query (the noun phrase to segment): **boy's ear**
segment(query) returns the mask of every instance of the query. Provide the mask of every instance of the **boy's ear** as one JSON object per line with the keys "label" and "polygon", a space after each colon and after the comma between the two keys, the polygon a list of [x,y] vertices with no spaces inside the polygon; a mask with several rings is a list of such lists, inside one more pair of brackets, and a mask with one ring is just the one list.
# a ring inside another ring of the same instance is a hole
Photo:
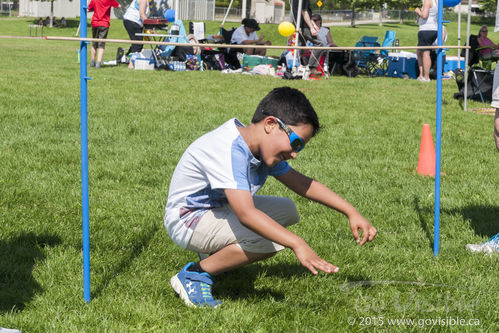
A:
{"label": "boy's ear", "polygon": [[262,120],[265,132],[268,134],[269,133],[278,125],[275,119],[274,118],[269,116]]}

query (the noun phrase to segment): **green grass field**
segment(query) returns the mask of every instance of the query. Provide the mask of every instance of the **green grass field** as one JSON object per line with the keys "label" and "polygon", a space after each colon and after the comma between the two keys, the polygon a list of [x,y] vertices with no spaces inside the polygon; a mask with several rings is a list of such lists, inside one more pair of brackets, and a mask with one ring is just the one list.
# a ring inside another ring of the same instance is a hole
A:
{"label": "green grass field", "polygon": [[[208,72],[132,71],[123,66],[89,70],[88,101],[91,271],[92,301],[87,305],[83,300],[81,213],[79,69],[76,42],[0,39],[0,327],[18,328],[25,332],[346,332],[371,331],[498,332],[499,255],[470,254],[464,245],[483,242],[499,231],[498,153],[493,142],[493,116],[463,111],[461,104],[451,96],[458,90],[454,80],[443,81],[441,219],[440,255],[436,258],[432,254],[433,233],[434,179],[416,174],[422,125],[429,122],[435,139],[436,81],[429,84],[393,78],[337,77],[319,81],[284,81],[277,78]],[[270,179],[261,194],[290,196],[296,203],[302,219],[292,230],[304,238],[321,256],[341,268],[339,274],[314,276],[299,264],[291,250],[283,251],[271,259],[219,276],[213,293],[224,302],[219,310],[188,309],[169,286],[169,280],[184,264],[197,256],[174,245],[162,224],[170,177],[181,154],[194,139],[234,116],[248,124],[259,100],[273,88],[285,85],[300,89],[308,96],[319,116],[323,129],[291,163],[296,169],[321,181],[351,202],[379,229],[377,240],[362,247],[355,245],[345,216],[298,197]],[[402,45],[416,45],[416,25],[333,27],[333,37],[339,45],[353,46],[361,35],[374,34],[382,38],[387,28],[395,29]],[[0,19],[0,35],[27,35],[29,19]],[[285,43],[273,24],[261,29],[276,45]],[[113,21],[109,38],[128,38],[121,21]],[[69,28],[45,30],[48,35],[73,36],[78,25]],[[107,44],[105,59],[113,59],[118,44]],[[449,45],[456,45],[455,23],[449,25]],[[218,23],[210,22],[207,30],[216,33]],[[490,106],[470,101],[469,108]]]}

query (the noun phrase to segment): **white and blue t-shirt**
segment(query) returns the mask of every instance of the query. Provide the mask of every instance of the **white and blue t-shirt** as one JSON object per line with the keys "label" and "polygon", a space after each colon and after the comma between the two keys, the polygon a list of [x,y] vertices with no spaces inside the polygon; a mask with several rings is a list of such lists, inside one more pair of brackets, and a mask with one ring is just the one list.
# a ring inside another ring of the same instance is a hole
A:
{"label": "white and blue t-shirt", "polygon": [[[139,10],[140,6],[138,0],[133,0],[132,2],[126,11],[124,15],[124,20],[128,20],[136,23],[140,25],[140,26],[144,26],[143,25],[142,19],[141,19]],[[145,16],[149,16],[150,10],[148,4],[146,6]]]}
{"label": "white and blue t-shirt", "polygon": [[238,127],[245,127],[238,119],[233,118],[214,130],[200,137],[187,148],[176,167],[170,183],[168,199],[165,210],[164,223],[170,236],[179,246],[186,248],[194,230],[200,219],[207,210],[221,207],[228,203],[224,190],[229,189],[248,190],[253,195],[261,188],[269,175],[276,176],[282,175],[289,171],[290,167],[286,161],[282,161],[273,167],[269,167],[264,163],[253,156],[248,146],[238,131]]}

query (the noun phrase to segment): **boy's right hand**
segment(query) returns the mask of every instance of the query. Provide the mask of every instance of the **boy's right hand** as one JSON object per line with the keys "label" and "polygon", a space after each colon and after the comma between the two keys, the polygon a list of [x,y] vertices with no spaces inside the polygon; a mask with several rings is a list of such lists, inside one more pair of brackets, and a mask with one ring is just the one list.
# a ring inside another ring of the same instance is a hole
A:
{"label": "boy's right hand", "polygon": [[311,248],[304,242],[293,249],[296,256],[302,265],[308,269],[315,275],[319,274],[318,273],[317,269],[322,271],[326,273],[337,273],[339,270],[339,268],[324,260],[317,255],[312,248]]}

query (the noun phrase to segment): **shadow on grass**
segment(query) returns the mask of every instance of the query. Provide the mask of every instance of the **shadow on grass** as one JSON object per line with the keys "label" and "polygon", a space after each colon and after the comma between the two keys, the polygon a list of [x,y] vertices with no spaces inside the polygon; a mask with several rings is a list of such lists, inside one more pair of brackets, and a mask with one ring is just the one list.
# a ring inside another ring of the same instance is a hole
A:
{"label": "shadow on grass", "polygon": [[[470,205],[461,208],[449,209],[442,209],[440,213],[448,215],[461,215],[464,220],[469,222],[470,226],[478,236],[489,238],[493,236],[499,232],[499,207],[479,205]],[[433,235],[424,216],[426,216],[431,213],[431,217],[433,218],[433,208],[425,207],[420,207],[419,198],[415,196],[414,199],[414,204],[415,210],[418,215],[421,225],[421,226],[430,242],[431,247],[433,247]],[[433,223],[433,219],[430,224]]]}
{"label": "shadow on grass", "polygon": [[45,234],[41,235],[37,235],[33,233],[26,233],[7,240],[0,240],[0,314],[9,311],[22,311],[26,303],[30,301],[37,292],[43,291],[38,283],[33,277],[32,273],[35,262],[46,259],[42,249],[46,246],[54,246],[62,242],[58,236]]}
{"label": "shadow on grass", "polygon": [[449,214],[449,215],[460,214],[465,221],[469,221],[471,227],[473,228],[476,235],[489,238],[493,236],[499,232],[499,207],[489,206],[470,205],[459,209],[442,210],[442,213]]}
{"label": "shadow on grass", "polygon": [[150,228],[141,234],[136,236],[135,240],[132,247],[125,255],[121,257],[121,260],[112,266],[111,269],[107,270],[106,271],[102,278],[102,283],[98,284],[95,289],[92,293],[91,297],[96,297],[100,296],[102,292],[108,285],[112,280],[116,278],[122,273],[126,271],[132,264],[135,259],[140,256],[140,255],[148,245],[160,227],[156,222]]}
{"label": "shadow on grass", "polygon": [[250,265],[237,270],[228,272],[218,277],[213,290],[214,294],[223,298],[232,300],[257,298],[258,299],[271,299],[275,301],[282,301],[286,296],[272,288],[255,288],[255,281],[259,275],[264,275],[268,277],[287,280],[292,276],[298,277],[309,276],[308,270],[300,265],[290,264],[277,264],[268,266]]}
{"label": "shadow on grass", "polygon": [[414,207],[419,219],[421,226],[421,227],[425,233],[426,237],[429,241],[430,250],[431,249],[433,249],[433,244],[434,246],[432,232],[429,228],[426,220],[425,217],[431,210],[427,208],[422,208],[420,207],[419,198],[416,196],[414,196]]}

